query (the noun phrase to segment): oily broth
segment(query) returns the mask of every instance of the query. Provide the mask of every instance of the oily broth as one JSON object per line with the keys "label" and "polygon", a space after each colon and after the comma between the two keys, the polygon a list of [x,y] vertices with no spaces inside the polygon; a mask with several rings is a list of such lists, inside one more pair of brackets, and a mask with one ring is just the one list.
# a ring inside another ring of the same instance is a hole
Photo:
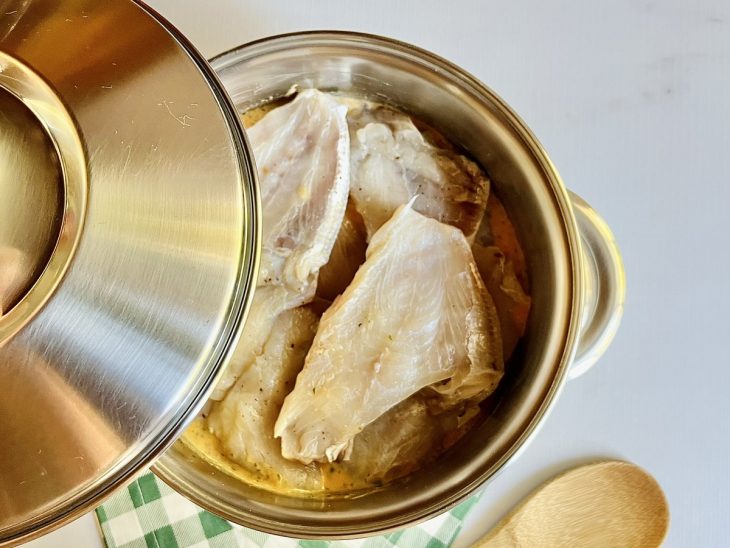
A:
{"label": "oily broth", "polygon": [[[388,471],[382,478],[370,479],[354,475],[347,462],[317,463],[302,466],[314,467],[321,475],[321,491],[310,491],[283,484],[276,470],[259,464],[245,466],[233,461],[226,453],[219,439],[207,430],[205,415],[198,417],[184,433],[180,440],[204,460],[225,474],[252,486],[270,491],[301,497],[322,496],[355,496],[369,492],[397,479],[404,477],[439,457],[486,417],[482,407],[462,424],[445,434],[439,445],[425,459]],[[515,230],[507,212],[492,186],[487,201],[484,220],[476,238],[475,246],[496,246],[504,257],[512,266],[516,277],[525,293],[529,293],[529,280],[523,251]],[[270,111],[290,101],[294,97],[284,97],[248,110],[240,114],[244,128],[250,128]],[[430,143],[437,147],[457,150],[452,143],[431,127],[415,119],[414,123]],[[323,312],[330,303],[318,298],[310,306],[319,313]],[[509,314],[518,314],[517,322],[526,321],[529,305]],[[513,333],[509,335],[516,340],[520,338],[522,333]],[[511,328],[500,322],[502,330]],[[505,367],[510,366],[506,356]]]}
{"label": "oily broth", "polygon": [[251,127],[266,115],[270,111],[291,101],[293,96],[273,100],[254,108],[249,109],[239,114],[243,126],[246,130]]}

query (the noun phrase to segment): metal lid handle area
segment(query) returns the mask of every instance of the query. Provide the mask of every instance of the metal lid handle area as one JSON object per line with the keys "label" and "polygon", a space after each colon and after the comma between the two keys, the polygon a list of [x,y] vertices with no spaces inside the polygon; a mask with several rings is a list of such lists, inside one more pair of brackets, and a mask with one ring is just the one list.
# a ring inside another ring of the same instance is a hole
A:
{"label": "metal lid handle area", "polygon": [[0,50],[0,348],[27,325],[51,297],[64,276],[80,240],[86,212],[88,189],[88,177],[85,152],[74,119],[54,89],[33,69],[18,58]]}
{"label": "metal lid handle area", "polygon": [[576,378],[586,372],[604,354],[617,332],[623,312],[626,286],[623,264],[619,250],[612,232],[606,223],[594,209],[579,196],[570,191],[570,196],[581,238],[584,279],[583,309],[581,318],[581,332],[577,352],[567,377],[571,379]]}

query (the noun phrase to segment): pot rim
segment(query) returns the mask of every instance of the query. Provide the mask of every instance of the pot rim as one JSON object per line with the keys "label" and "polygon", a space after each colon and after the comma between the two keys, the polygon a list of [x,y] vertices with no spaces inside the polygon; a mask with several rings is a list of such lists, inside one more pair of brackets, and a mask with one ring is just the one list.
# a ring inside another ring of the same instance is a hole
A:
{"label": "pot rim", "polygon": [[217,71],[241,60],[240,53],[247,50],[246,58],[256,57],[256,48],[265,48],[266,53],[307,45],[308,41],[323,41],[350,47],[365,46],[379,46],[388,53],[405,54],[426,62],[455,77],[481,100],[485,98],[496,106],[538,164],[549,183],[562,220],[570,263],[570,303],[562,350],[556,372],[539,406],[533,413],[528,424],[507,450],[498,458],[488,471],[474,478],[456,492],[406,514],[372,523],[363,523],[356,527],[344,528],[340,525],[323,528],[317,526],[297,525],[250,515],[243,519],[232,506],[228,508],[219,501],[212,507],[210,499],[200,495],[197,488],[165,464],[165,454],[151,466],[151,470],[169,486],[197,504],[231,521],[266,533],[305,539],[350,539],[386,533],[412,526],[450,510],[487,483],[520,451],[535,434],[552,408],[567,378],[567,372],[575,354],[580,333],[580,321],[583,305],[584,272],[582,266],[582,246],[578,228],[568,192],[547,153],[525,122],[494,91],[468,72],[451,62],[429,51],[402,41],[374,34],[336,30],[309,30],[267,36],[232,48],[209,59],[209,63]]}

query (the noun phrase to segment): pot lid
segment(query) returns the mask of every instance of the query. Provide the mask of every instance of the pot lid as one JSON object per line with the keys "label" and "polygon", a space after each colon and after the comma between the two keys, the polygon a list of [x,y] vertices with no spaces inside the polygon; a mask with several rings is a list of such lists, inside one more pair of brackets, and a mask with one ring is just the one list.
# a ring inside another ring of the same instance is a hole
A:
{"label": "pot lid", "polygon": [[146,8],[129,0],[5,0],[0,15],[0,391],[0,541],[15,541],[67,520],[88,509],[167,447],[203,404],[236,337],[249,300],[256,269],[258,217],[254,166],[234,108],[204,59],[172,27]]}

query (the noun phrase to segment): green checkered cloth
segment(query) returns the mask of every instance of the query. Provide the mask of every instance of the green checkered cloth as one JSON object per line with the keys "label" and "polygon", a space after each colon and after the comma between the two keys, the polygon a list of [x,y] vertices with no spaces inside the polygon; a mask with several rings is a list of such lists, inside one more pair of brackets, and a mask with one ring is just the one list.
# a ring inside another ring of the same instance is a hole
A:
{"label": "green checkered cloth", "polygon": [[354,540],[330,542],[292,539],[263,533],[234,524],[202,509],[174,491],[151,473],[146,471],[125,489],[121,489],[95,511],[108,548],[209,548],[245,547],[278,548],[300,547],[304,548],[345,547],[371,548],[412,547],[442,548],[451,544],[460,530],[464,518],[477,499],[476,495],[450,511],[413,527],[382,536]]}

